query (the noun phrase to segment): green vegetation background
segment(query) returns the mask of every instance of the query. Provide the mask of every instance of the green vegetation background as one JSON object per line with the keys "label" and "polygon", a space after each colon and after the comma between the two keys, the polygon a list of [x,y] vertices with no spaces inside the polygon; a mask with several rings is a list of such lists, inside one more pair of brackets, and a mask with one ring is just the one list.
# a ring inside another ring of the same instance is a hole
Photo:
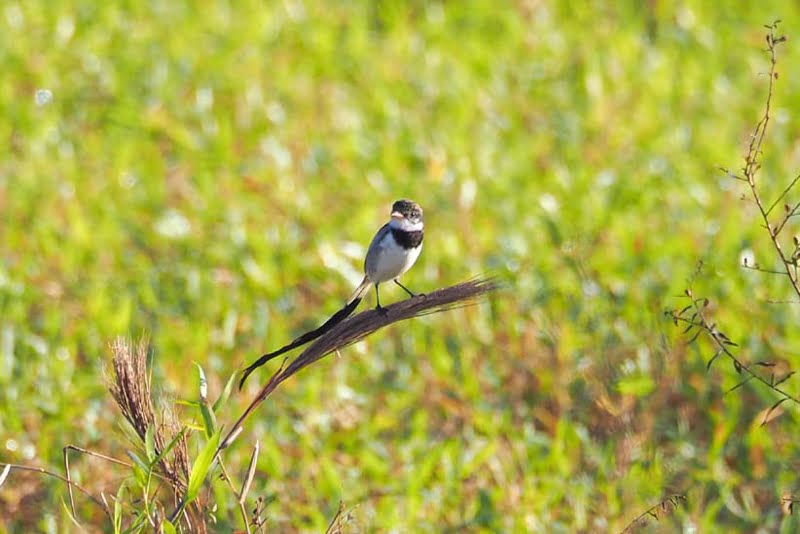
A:
{"label": "green vegetation background", "polygon": [[[0,460],[59,469],[62,447],[69,443],[124,458],[127,443],[102,377],[114,336],[150,334],[156,388],[170,399],[196,397],[195,361],[203,364],[216,393],[235,369],[321,320],[340,305],[358,281],[365,247],[397,197],[417,199],[426,210],[427,233],[422,259],[403,281],[420,292],[484,273],[500,273],[509,287],[484,304],[395,326],[313,366],[281,387],[258,413],[226,459],[230,470],[240,473],[257,438],[263,450],[251,495],[267,497],[271,529],[323,531],[342,500],[352,512],[354,531],[616,532],[669,493],[684,493],[689,499],[661,528],[713,532],[794,530],[781,509],[781,497],[798,493],[798,412],[792,407],[761,429],[763,413],[776,399],[769,391],[749,386],[724,394],[740,377],[723,361],[707,372],[708,345],[690,345],[661,313],[684,304],[680,296],[700,259],[706,266],[694,282],[695,292],[712,298],[714,315],[750,361],[773,360],[800,370],[800,336],[797,307],[765,303],[791,297],[785,280],[739,268],[743,253],[773,266],[768,241],[740,187],[715,169],[719,164],[737,168],[766,96],[764,25],[779,17],[790,40],[781,47],[776,102],[763,175],[771,199],[800,168],[797,108],[800,103],[800,11],[794,2],[680,2],[254,2],[102,2],[4,1],[0,7],[0,253]],[[14,471],[0,491],[0,531],[70,531],[63,483]],[[81,482],[96,492],[114,493],[127,472],[86,458],[74,462]],[[232,496],[215,481],[220,531],[240,527]],[[237,416],[267,374],[262,372],[228,402],[220,423]],[[98,509],[78,496],[82,521],[103,525]],[[386,287],[385,301],[403,298],[402,290]]]}

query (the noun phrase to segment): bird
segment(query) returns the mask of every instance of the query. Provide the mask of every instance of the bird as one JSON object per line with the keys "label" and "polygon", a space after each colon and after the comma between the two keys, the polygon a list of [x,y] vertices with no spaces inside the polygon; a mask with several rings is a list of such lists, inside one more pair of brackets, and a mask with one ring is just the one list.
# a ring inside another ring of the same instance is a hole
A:
{"label": "bird", "polygon": [[401,288],[411,297],[419,297],[398,280],[414,265],[420,254],[424,235],[424,220],[422,208],[414,201],[402,199],[393,203],[389,221],[380,228],[373,238],[368,248],[364,263],[364,277],[344,306],[319,327],[302,335],[278,350],[265,354],[245,369],[239,384],[241,390],[247,378],[254,370],[280,355],[309,342],[319,337],[350,315],[360,303],[373,284],[376,292],[376,309],[382,313],[387,313],[380,303],[379,288],[382,283],[392,281]]}
{"label": "bird", "polygon": [[393,281],[412,297],[417,296],[399,281],[399,277],[406,273],[414,264],[420,255],[424,233],[423,211],[417,203],[409,200],[398,200],[393,204],[390,219],[376,234],[369,245],[364,264],[365,276],[347,304],[356,299],[361,299],[373,284],[376,290],[376,309],[383,310],[379,296],[379,285],[384,282]]}

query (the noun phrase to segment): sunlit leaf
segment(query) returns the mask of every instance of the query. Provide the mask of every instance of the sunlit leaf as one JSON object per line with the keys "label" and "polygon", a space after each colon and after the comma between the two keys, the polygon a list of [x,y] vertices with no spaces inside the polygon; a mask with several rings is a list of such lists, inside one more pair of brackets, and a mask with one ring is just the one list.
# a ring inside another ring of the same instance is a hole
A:
{"label": "sunlit leaf", "polygon": [[215,453],[220,439],[220,434],[218,430],[208,439],[200,453],[195,460],[192,466],[188,483],[184,506],[193,501],[197,496],[204,482],[213,462]]}
{"label": "sunlit leaf", "polygon": [[767,411],[764,416],[763,420],[760,426],[764,426],[775,418],[771,416],[779,406],[791,398],[785,397],[779,400],[772,405]]}
{"label": "sunlit leaf", "polygon": [[229,397],[234,385],[237,374],[235,371],[230,377],[225,386],[222,392],[213,405],[212,410],[215,413],[223,406]]}
{"label": "sunlit leaf", "polygon": [[150,471],[150,467],[148,463],[143,461],[135,452],[128,450],[126,452],[127,456],[133,460],[133,470],[136,481],[140,487],[146,487],[147,483],[148,475]]}
{"label": "sunlit leaf", "polygon": [[194,363],[197,368],[199,377],[199,397],[201,401],[206,401],[207,397],[208,389],[208,384],[207,380],[206,375],[203,368],[199,363]]}
{"label": "sunlit leaf", "polygon": [[154,429],[154,425],[149,425],[146,431],[145,438],[145,448],[147,456],[148,461],[152,462],[156,456],[155,446]]}

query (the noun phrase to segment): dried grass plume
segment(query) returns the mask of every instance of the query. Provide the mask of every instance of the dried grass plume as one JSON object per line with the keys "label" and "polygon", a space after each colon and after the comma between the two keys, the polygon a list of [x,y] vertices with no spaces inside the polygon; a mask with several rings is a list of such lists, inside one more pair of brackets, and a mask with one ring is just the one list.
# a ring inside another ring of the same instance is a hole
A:
{"label": "dried grass plume", "polygon": [[[180,426],[176,415],[166,406],[161,409],[161,417],[157,420],[152,398],[151,377],[147,368],[148,340],[143,338],[136,342],[119,336],[111,345],[112,357],[112,376],[107,377],[109,390],[124,416],[144,443],[148,427],[152,427],[156,454],[160,454],[180,432]],[[178,440],[171,452],[163,457],[159,463],[159,472],[169,483],[175,493],[181,494],[185,491],[189,473],[189,460],[185,435]]]}

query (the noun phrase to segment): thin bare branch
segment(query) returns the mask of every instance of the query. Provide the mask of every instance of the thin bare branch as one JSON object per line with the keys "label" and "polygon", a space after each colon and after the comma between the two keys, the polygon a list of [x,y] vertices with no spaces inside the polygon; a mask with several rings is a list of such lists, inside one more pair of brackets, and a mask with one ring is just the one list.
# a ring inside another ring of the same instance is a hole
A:
{"label": "thin bare branch", "polygon": [[663,499],[657,504],[642,513],[634,519],[622,530],[620,534],[632,534],[641,528],[645,527],[651,518],[657,520],[670,514],[681,504],[685,504],[688,500],[686,496],[681,494],[673,494]]}
{"label": "thin bare branch", "polygon": [[336,514],[335,514],[325,532],[325,534],[341,534],[344,530],[344,525],[346,521],[350,518],[350,514],[345,512],[345,506],[343,501],[340,501]]}
{"label": "thin bare branch", "polygon": [[761,168],[762,147],[771,118],[772,100],[774,92],[775,83],[778,78],[776,67],[777,63],[777,57],[776,46],[786,40],[785,36],[776,35],[779,20],[772,24],[765,27],[769,30],[766,36],[767,48],[770,64],[768,75],[769,79],[763,115],[756,125],[750,140],[745,158],[745,162],[742,173],[748,185],[752,199],[758,208],[760,214],[774,249],[779,257],[783,266],[781,273],[787,276],[796,294],[800,297],[800,283],[796,269],[793,269],[793,261],[786,256],[779,238],[780,234],[789,218],[793,216],[797,207],[789,210],[788,214],[777,224],[773,224],[770,218],[770,214],[773,209],[795,185],[800,179],[800,175],[796,177],[769,208],[765,208],[758,185],[757,178],[758,172]]}
{"label": "thin bare branch", "polygon": [[73,517],[77,516],[76,515],[73,490],[72,489],[72,482],[70,473],[68,451],[68,447],[64,447],[62,450],[66,478],[67,482],[68,494],[70,502],[70,510]]}
{"label": "thin bare branch", "polygon": [[74,521],[76,517],[74,498],[69,460],[69,451],[71,450],[102,459],[106,461],[131,468],[134,466],[129,463],[76,446],[69,444],[62,449],[65,472],[65,478],[67,482],[68,493],[70,502],[70,510],[73,516]]}
{"label": "thin bare branch", "polygon": [[244,504],[255,474],[260,448],[260,442],[257,440],[249,463],[247,472],[241,488],[239,499],[240,503]]}
{"label": "thin bare branch", "polygon": [[222,477],[228,485],[233,494],[237,496],[237,502],[239,509],[247,534],[251,534],[250,524],[242,495],[238,493],[234,485],[234,481],[229,475],[221,458],[218,458],[218,462],[220,467]]}
{"label": "thin bare branch", "polygon": [[[666,312],[674,322],[686,324],[690,327],[698,329],[691,341],[696,340],[698,332],[705,332],[715,345],[716,353],[707,364],[708,369],[721,353],[728,357],[737,372],[747,375],[746,379],[739,382],[726,393],[737,389],[748,382],[754,380],[777,393],[784,399],[800,405],[800,399],[778,386],[783,380],[777,383],[771,378],[766,378],[752,370],[750,365],[743,363],[731,350],[738,346],[730,340],[728,336],[719,330],[715,324],[709,321],[706,315],[706,305],[699,305],[699,299],[692,299],[692,307],[687,311],[685,307],[681,312],[673,311]],[[764,366],[764,362],[756,362],[755,366]],[[689,312],[693,312],[690,317],[685,317]],[[686,294],[692,294],[688,289]]]}
{"label": "thin bare branch", "polygon": [[55,478],[64,482],[70,486],[77,489],[93,502],[99,506],[110,519],[113,517],[107,505],[104,501],[95,497],[87,490],[77,483],[68,479],[60,474],[49,471],[43,468],[16,464],[0,463],[0,466],[9,466],[13,470],[18,470],[38,473]]}
{"label": "thin bare branch", "polygon": [[787,273],[784,271],[780,271],[762,268],[757,265],[752,265],[742,264],[743,269],[751,270],[768,274],[784,275]]}
{"label": "thin bare branch", "polygon": [[770,206],[767,211],[768,216],[772,211],[783,199],[797,183],[800,179],[800,174],[798,174],[775,200]]}
{"label": "thin bare branch", "polygon": [[[776,230],[776,234],[780,234],[783,229],[789,220],[791,218],[798,214],[798,209],[800,209],[800,202],[798,202],[785,213],[784,217],[778,226]],[[795,184],[797,179],[794,180],[793,184]]]}

